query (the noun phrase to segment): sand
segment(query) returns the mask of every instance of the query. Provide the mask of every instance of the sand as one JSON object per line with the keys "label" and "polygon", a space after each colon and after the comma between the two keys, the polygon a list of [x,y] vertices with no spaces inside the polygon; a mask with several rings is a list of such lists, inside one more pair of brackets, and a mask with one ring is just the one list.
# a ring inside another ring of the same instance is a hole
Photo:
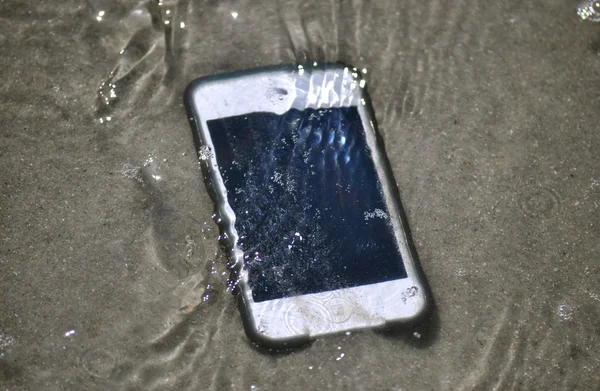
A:
{"label": "sand", "polygon": [[[270,390],[293,389],[406,390],[592,390],[600,386],[600,134],[599,130],[600,26],[579,20],[571,1],[438,1],[267,2],[165,1],[161,4],[111,1],[64,2],[3,0],[0,4],[0,233],[0,390]],[[233,297],[226,289],[225,260],[218,250],[211,201],[204,187],[182,101],[183,90],[192,79],[205,75],[305,60],[346,62],[367,70],[366,80],[420,259],[436,301],[435,317],[416,329],[390,332],[366,331],[324,338],[301,350],[275,354],[257,349],[246,338]]]}

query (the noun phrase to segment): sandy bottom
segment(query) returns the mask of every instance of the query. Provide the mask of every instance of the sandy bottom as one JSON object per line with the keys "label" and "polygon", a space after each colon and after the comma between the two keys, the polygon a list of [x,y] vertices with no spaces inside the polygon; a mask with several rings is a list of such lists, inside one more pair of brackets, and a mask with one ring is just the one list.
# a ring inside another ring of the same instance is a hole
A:
{"label": "sandy bottom", "polygon": [[[184,1],[143,2],[7,0],[0,2],[0,384],[1,390],[252,390],[339,389],[362,390],[595,390],[600,369],[600,99],[600,31],[597,24],[580,22],[570,1],[343,1],[216,2]],[[203,184],[182,101],[183,88],[195,77],[222,72],[306,60],[347,62],[367,71],[366,79],[419,255],[436,300],[436,316],[418,329],[390,332],[366,331],[320,339],[305,349],[279,355],[259,350],[247,341],[232,295],[226,291],[225,261],[218,249],[211,202]]]}

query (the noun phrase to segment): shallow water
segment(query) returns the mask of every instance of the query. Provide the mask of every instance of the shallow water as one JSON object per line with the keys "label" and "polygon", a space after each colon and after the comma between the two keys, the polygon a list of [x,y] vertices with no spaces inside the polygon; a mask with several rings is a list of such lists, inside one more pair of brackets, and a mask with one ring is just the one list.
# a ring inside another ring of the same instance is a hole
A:
{"label": "shallow water", "polygon": [[[559,0],[526,2],[422,1],[239,2],[193,1],[134,2],[90,1],[41,2],[7,0],[0,2],[1,187],[0,216],[0,386],[9,390],[321,389],[394,390],[595,389],[600,386],[600,225],[600,144],[598,98],[600,32],[597,25],[580,21],[573,3]],[[305,349],[278,355],[262,351],[249,344],[227,285],[225,260],[218,250],[211,202],[204,188],[182,100],[183,88],[195,77],[257,66],[304,61],[344,61],[367,71],[366,80],[421,261],[436,300],[436,316],[419,329],[393,332],[363,331],[320,339]]]}

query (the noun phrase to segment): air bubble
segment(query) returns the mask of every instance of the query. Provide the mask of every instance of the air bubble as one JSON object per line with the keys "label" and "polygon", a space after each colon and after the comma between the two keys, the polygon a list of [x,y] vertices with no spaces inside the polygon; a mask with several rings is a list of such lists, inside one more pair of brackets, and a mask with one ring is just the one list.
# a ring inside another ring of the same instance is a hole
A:
{"label": "air bubble", "polygon": [[596,0],[587,0],[580,5],[577,10],[577,14],[584,20],[588,20],[594,22],[600,22],[600,1]]}
{"label": "air bubble", "polygon": [[570,306],[566,305],[559,305],[557,309],[558,317],[564,321],[569,321],[573,319],[573,310]]}
{"label": "air bubble", "polygon": [[209,146],[204,145],[200,147],[198,151],[199,160],[204,161],[208,160],[213,157],[213,154]]}

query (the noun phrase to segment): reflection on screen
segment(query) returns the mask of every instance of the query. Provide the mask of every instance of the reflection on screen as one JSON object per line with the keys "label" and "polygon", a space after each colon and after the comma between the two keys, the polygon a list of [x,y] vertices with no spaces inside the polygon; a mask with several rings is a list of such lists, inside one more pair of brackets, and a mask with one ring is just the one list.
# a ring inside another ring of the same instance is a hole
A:
{"label": "reflection on screen", "polygon": [[281,115],[261,112],[207,121],[221,175],[226,186],[228,202],[236,217],[235,227],[239,236],[238,246],[244,251],[244,267],[248,272],[253,299],[257,302],[298,295],[328,291],[407,277],[394,236],[378,177],[367,146],[361,120],[356,107],[343,108],[291,110]]}

